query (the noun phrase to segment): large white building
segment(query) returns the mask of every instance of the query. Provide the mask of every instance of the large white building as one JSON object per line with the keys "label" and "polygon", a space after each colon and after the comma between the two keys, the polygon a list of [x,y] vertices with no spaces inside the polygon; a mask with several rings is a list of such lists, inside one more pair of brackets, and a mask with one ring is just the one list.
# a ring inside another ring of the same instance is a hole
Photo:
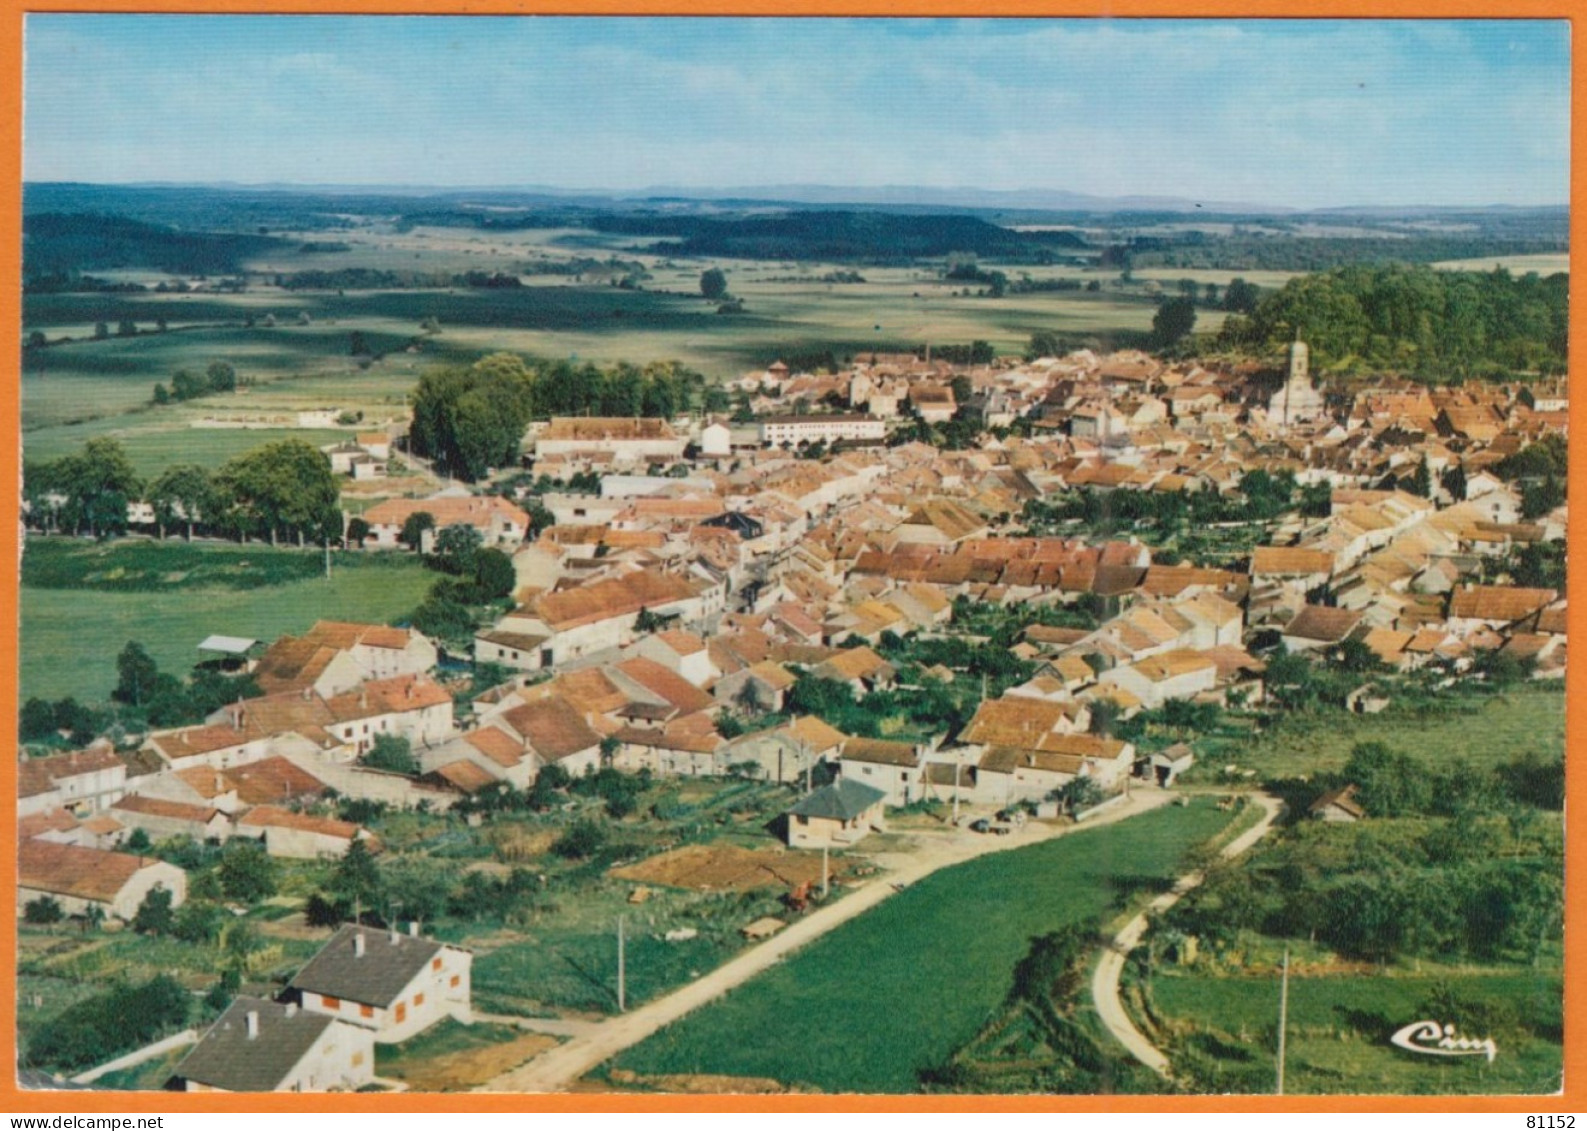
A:
{"label": "large white building", "polygon": [[788,415],[763,418],[759,423],[760,442],[765,446],[792,447],[801,443],[833,442],[843,440],[863,440],[878,441],[885,438],[887,427],[886,421],[873,416],[857,414],[822,414],[818,415]]}

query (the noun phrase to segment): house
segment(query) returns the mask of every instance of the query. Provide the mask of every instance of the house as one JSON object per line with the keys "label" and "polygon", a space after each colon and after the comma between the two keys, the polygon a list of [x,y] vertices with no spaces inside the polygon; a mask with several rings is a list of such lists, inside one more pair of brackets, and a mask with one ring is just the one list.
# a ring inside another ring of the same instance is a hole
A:
{"label": "house", "polygon": [[[523,670],[538,670],[594,652],[627,646],[637,636],[636,623],[641,613],[689,622],[721,609],[721,592],[702,581],[646,568],[601,578],[571,587],[526,595],[519,607],[499,620],[490,634],[476,639],[476,659],[490,659]],[[481,648],[479,638],[493,642],[506,632],[519,638],[521,658],[505,659],[500,647]]]}
{"label": "house", "polygon": [[1356,610],[1307,605],[1282,630],[1281,639],[1286,651],[1292,653],[1338,646],[1363,620],[1363,612]]}
{"label": "house", "polygon": [[1106,792],[1115,791],[1123,785],[1134,766],[1134,747],[1130,743],[1082,734],[1046,735],[1040,748],[994,746],[987,749],[977,765],[975,799],[984,803],[1007,805],[1022,801],[1038,801],[1079,777],[1089,777]]}
{"label": "house", "polygon": [[374,543],[378,548],[395,549],[402,545],[401,532],[409,517],[420,512],[431,515],[434,526],[422,536],[420,550],[432,552],[437,533],[451,525],[468,525],[480,532],[484,546],[514,548],[526,538],[530,524],[529,517],[523,509],[498,496],[465,496],[439,495],[426,499],[388,499],[377,504],[364,513],[363,518],[368,523]]}
{"label": "house", "polygon": [[274,806],[262,805],[254,808],[236,822],[236,835],[262,840],[267,853],[272,856],[305,859],[318,859],[343,856],[354,840],[363,840],[373,849],[378,849],[380,843],[367,830],[354,823],[292,811]]}
{"label": "house", "polygon": [[1218,665],[1202,652],[1185,649],[1177,649],[1146,657],[1132,664],[1116,667],[1101,674],[1097,681],[1099,685],[1121,687],[1131,692],[1149,709],[1154,709],[1171,699],[1185,699],[1213,689],[1218,680]]}
{"label": "house", "polygon": [[46,895],[57,900],[67,915],[80,915],[94,905],[113,918],[130,922],[150,891],[160,887],[172,893],[172,908],[182,905],[186,897],[187,882],[184,870],[154,858],[27,838],[18,847],[17,909],[19,916],[27,903]]}
{"label": "house", "polygon": [[943,546],[956,545],[968,539],[985,537],[989,530],[985,520],[962,504],[950,499],[932,499],[918,505],[892,533],[900,544],[919,544]]}
{"label": "house", "polygon": [[207,841],[222,842],[231,835],[231,823],[226,814],[211,806],[197,805],[142,795],[130,795],[119,800],[110,810],[124,827],[142,829],[153,841],[188,835],[200,844]]}
{"label": "house", "polygon": [[798,680],[781,664],[766,660],[720,678],[713,686],[712,694],[718,702],[729,706],[742,705],[759,712],[782,712],[786,694]]}
{"label": "house", "polygon": [[233,725],[207,724],[149,734],[143,748],[152,752],[170,768],[178,771],[196,767],[220,769],[241,765],[267,757],[269,753],[269,735],[247,735]]}
{"label": "house", "polygon": [[588,457],[594,455],[605,456],[615,463],[670,462],[681,459],[688,439],[678,434],[665,419],[640,417],[555,417],[542,428],[534,439],[533,453],[536,461],[551,456]]}
{"label": "house", "polygon": [[1490,586],[1470,586],[1454,591],[1450,597],[1448,625],[1457,634],[1464,636],[1483,628],[1504,629],[1538,613],[1557,599],[1558,593],[1553,589]]}
{"label": "house", "polygon": [[899,808],[923,797],[921,773],[925,750],[922,745],[878,739],[851,737],[844,744],[840,762],[840,772],[843,777],[874,786],[882,791],[888,805]]}
{"label": "house", "polygon": [[304,1011],[296,1002],[283,1003],[239,995],[174,1070],[169,1089],[190,1092],[236,1092],[240,1093],[357,1091],[374,1080],[374,1039],[370,1031],[343,1023],[332,1016]]}
{"label": "house", "polygon": [[1331,822],[1351,823],[1364,818],[1367,814],[1356,798],[1357,786],[1352,783],[1326,792],[1317,798],[1309,808],[1309,815],[1315,819]]}
{"label": "house", "polygon": [[841,650],[812,669],[813,675],[847,684],[857,698],[862,698],[870,692],[891,686],[895,675],[895,669],[870,647],[861,646]]}
{"label": "house", "polygon": [[418,936],[416,923],[407,934],[346,923],[293,977],[286,990],[306,1012],[321,1015],[373,1032],[375,1043],[399,1043],[447,1017],[471,1024],[471,951]]}
{"label": "house", "polygon": [[701,637],[693,633],[675,629],[670,629],[652,633],[643,637],[632,646],[632,653],[657,662],[681,676],[696,687],[705,687],[720,674],[711,660],[706,643]]}
{"label": "house", "polygon": [[887,796],[881,789],[847,778],[842,779],[820,788],[805,796],[787,812],[786,840],[791,848],[849,847],[873,831],[885,831],[884,808]]}
{"label": "house", "polygon": [[574,777],[599,769],[601,738],[578,709],[561,696],[546,696],[507,711],[496,720],[496,728],[509,729],[520,738],[522,749],[534,757],[538,769],[555,763]]}
{"label": "house", "polygon": [[364,681],[423,674],[435,667],[439,653],[431,640],[410,629],[347,622],[319,621],[301,637],[283,636],[267,649],[254,669],[255,679],[266,694],[309,688],[324,697],[346,692]]}
{"label": "house", "polygon": [[26,816],[62,806],[81,816],[103,810],[122,797],[126,790],[126,763],[107,744],[100,746],[38,758],[23,758],[18,767],[18,816]]}

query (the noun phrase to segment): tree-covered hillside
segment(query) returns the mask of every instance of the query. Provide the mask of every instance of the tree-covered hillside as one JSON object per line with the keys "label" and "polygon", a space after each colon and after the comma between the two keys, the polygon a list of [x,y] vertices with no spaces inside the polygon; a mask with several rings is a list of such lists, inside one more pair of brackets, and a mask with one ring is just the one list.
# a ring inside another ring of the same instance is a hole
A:
{"label": "tree-covered hillside", "polygon": [[1515,372],[1564,372],[1568,337],[1568,275],[1514,277],[1503,269],[1485,273],[1437,271],[1426,267],[1392,265],[1347,267],[1292,279],[1283,288],[1264,297],[1248,317],[1229,318],[1218,337],[1219,345],[1241,351],[1273,353],[1298,336],[1310,344],[1317,368],[1398,370],[1432,379],[1506,375]]}

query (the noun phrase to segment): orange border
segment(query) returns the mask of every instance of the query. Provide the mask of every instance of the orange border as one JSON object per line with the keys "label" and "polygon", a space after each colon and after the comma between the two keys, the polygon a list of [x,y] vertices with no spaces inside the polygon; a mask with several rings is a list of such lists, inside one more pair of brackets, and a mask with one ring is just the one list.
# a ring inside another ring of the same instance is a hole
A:
{"label": "orange border", "polygon": [[[0,934],[0,1109],[21,1113],[382,1112],[949,1112],[1503,1112],[1560,1113],[1587,1109],[1587,1008],[1580,924],[1587,907],[1587,853],[1579,837],[1567,834],[1564,1093],[1558,1097],[1409,1096],[1323,1097],[1225,1096],[1160,1097],[1108,1096],[652,1096],[592,1094],[527,1094],[244,1096],[101,1092],[20,1092],[8,1066],[15,1064],[15,927],[9,911]],[[20,355],[22,29],[27,12],[167,12],[509,15],[928,16],[1076,17],[1547,18],[1572,20],[1571,151],[1587,155],[1587,67],[1582,66],[1587,0],[1170,0],[599,0],[34,0],[0,0],[0,75],[6,75],[0,126],[0,357]],[[0,597],[0,656],[0,720],[17,718],[18,593],[14,573]],[[0,561],[17,562],[19,551],[18,452],[8,450],[0,464]],[[1586,392],[1571,403],[1570,491],[1578,501],[1587,499],[1587,458],[1581,451],[1587,416]],[[1587,662],[1567,666],[1567,766],[1587,750],[1572,703],[1587,691]],[[16,807],[0,797],[0,878],[14,891]],[[1571,263],[1580,262],[1587,242],[1587,195],[1572,163]],[[0,403],[0,436],[14,444],[20,436],[20,380]],[[1571,570],[1569,638],[1587,642],[1587,596],[1579,602],[1580,573]],[[1587,814],[1587,769],[1578,766],[1567,775],[1567,810]],[[1587,330],[1572,308],[1571,370],[1587,370]],[[1587,534],[1577,522],[1569,531],[1567,558],[1576,563]],[[13,762],[0,761],[0,781],[15,789]]]}

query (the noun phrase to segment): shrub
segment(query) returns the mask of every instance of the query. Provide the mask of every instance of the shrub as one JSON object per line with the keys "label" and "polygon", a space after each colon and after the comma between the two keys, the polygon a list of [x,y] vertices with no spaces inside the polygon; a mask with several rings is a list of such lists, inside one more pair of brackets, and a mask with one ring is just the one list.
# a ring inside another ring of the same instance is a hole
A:
{"label": "shrub", "polygon": [[605,830],[598,824],[587,817],[574,822],[563,835],[552,844],[551,849],[558,855],[568,859],[585,859],[591,857],[603,847],[606,841]]}

